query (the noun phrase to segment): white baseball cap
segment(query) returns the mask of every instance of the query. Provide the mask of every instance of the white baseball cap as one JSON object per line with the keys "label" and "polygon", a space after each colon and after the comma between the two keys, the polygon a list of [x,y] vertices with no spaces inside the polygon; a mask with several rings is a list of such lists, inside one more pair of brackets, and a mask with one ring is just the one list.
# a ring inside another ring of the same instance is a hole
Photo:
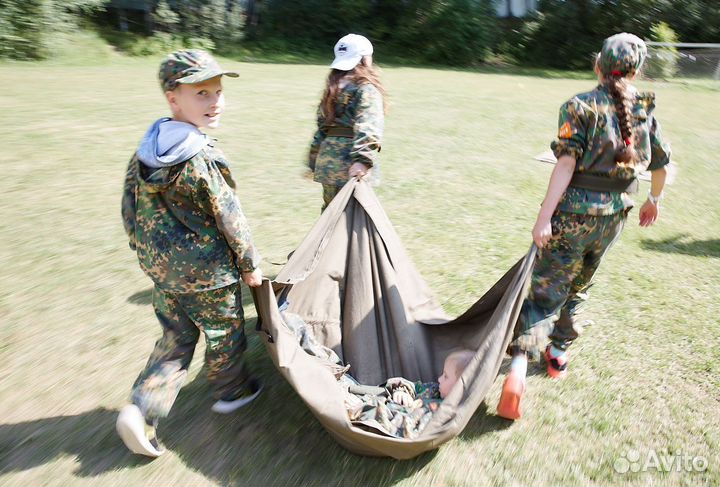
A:
{"label": "white baseball cap", "polygon": [[348,71],[356,67],[364,55],[373,55],[373,47],[370,41],[365,36],[354,34],[348,34],[340,39],[336,44],[334,48],[335,58],[330,67],[333,69]]}

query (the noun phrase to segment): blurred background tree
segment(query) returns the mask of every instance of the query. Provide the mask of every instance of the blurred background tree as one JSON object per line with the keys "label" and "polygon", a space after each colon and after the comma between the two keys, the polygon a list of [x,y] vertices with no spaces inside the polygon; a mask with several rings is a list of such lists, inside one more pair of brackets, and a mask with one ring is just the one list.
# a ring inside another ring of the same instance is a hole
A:
{"label": "blurred background tree", "polygon": [[79,20],[84,16],[89,15],[104,4],[104,0],[0,0],[0,57],[19,59],[40,59],[47,56],[49,51],[49,45],[54,35],[59,32],[67,32],[77,28]]}
{"label": "blurred background tree", "polygon": [[[720,42],[720,0],[301,0],[0,0],[0,56],[24,59],[36,59],[48,56],[47,43],[53,32],[71,29],[82,23],[99,30],[109,43],[119,49],[135,55],[157,54],[180,47],[201,47],[227,54],[246,47],[267,53],[316,53],[326,57],[337,38],[349,32],[364,34],[371,39],[382,59],[461,66],[500,61],[532,66],[587,70],[603,39],[613,33],[628,31],[647,39],[671,39],[684,42]],[[672,74],[672,66],[667,64],[665,73]]]}
{"label": "blurred background tree", "polygon": [[152,13],[151,17],[155,27],[159,30],[167,33],[174,34],[177,32],[181,20],[179,14],[174,11],[169,5],[166,0],[160,0]]}
{"label": "blurred background tree", "polygon": [[[653,49],[644,69],[644,73],[651,78],[658,78],[669,79],[677,74],[678,68],[679,54],[677,48],[673,47],[659,47]],[[673,29],[665,22],[659,22],[651,27],[650,40],[657,42],[670,43],[677,43],[679,40],[677,35]]]}

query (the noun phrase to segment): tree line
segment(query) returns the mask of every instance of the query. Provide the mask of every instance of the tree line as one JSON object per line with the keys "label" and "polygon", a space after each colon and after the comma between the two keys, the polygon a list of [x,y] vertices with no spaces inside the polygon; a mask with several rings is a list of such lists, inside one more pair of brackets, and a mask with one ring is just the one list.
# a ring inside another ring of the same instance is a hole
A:
{"label": "tree line", "polygon": [[48,56],[54,33],[83,27],[104,29],[133,40],[124,45],[131,54],[152,54],[184,46],[205,48],[222,52],[238,45],[301,52],[326,52],[339,37],[349,32],[363,33],[372,40],[378,52],[392,58],[456,66],[473,66],[495,59],[525,65],[577,69],[585,69],[604,38],[612,33],[628,31],[649,39],[665,41],[671,39],[686,42],[720,42],[720,3],[716,0],[539,0],[536,11],[522,18],[497,18],[495,0],[0,0],[0,57],[20,59],[41,59]]}

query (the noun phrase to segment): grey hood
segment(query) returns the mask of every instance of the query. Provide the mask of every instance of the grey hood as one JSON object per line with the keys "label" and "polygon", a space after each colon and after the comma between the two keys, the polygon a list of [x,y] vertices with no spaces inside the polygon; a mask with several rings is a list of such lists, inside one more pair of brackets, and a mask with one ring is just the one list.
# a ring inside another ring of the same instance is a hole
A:
{"label": "grey hood", "polygon": [[201,151],[208,143],[210,139],[193,125],[189,123],[176,121],[169,118],[162,118],[153,123],[145,134],[140,144],[137,154],[139,160],[148,167],[158,169],[172,166],[189,160]]}

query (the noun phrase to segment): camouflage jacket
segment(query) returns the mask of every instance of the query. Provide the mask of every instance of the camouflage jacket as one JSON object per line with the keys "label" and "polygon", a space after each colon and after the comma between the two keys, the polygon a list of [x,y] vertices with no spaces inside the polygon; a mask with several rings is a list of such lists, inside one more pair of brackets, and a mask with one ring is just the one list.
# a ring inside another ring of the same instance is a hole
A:
{"label": "camouflage jacket", "polygon": [[[670,146],[663,139],[659,122],[654,118],[655,98],[654,93],[633,93],[632,123],[638,162],[632,166],[615,162],[615,149],[623,143],[613,101],[606,87],[600,85],[591,91],[577,95],[560,107],[558,139],[550,144],[555,156],[570,155],[576,159],[576,172],[597,175],[626,180],[636,177],[640,171],[659,169],[670,162]],[[594,215],[608,215],[617,213],[633,206],[632,200],[627,193],[598,192],[579,188],[569,187],[560,202],[557,209],[561,211]]]}
{"label": "camouflage jacket", "polygon": [[314,173],[314,181],[328,185],[342,186],[349,180],[348,171],[352,164],[358,162],[374,168],[370,175],[371,181],[376,183],[379,178],[378,162],[384,126],[383,97],[377,88],[369,83],[358,85],[351,83],[341,89],[336,105],[333,126],[352,128],[354,137],[327,136],[327,124],[321,110],[318,110],[317,121],[318,128],[311,143],[308,160],[308,165]]}
{"label": "camouflage jacket", "polygon": [[258,266],[260,257],[253,244],[249,227],[234,190],[235,185],[226,160],[220,151],[209,145],[187,162],[160,169],[150,169],[134,155],[128,164],[122,200],[122,217],[131,248],[136,250],[141,268],[162,290],[179,293],[199,292],[227,286],[239,280],[241,271],[251,271]]}

